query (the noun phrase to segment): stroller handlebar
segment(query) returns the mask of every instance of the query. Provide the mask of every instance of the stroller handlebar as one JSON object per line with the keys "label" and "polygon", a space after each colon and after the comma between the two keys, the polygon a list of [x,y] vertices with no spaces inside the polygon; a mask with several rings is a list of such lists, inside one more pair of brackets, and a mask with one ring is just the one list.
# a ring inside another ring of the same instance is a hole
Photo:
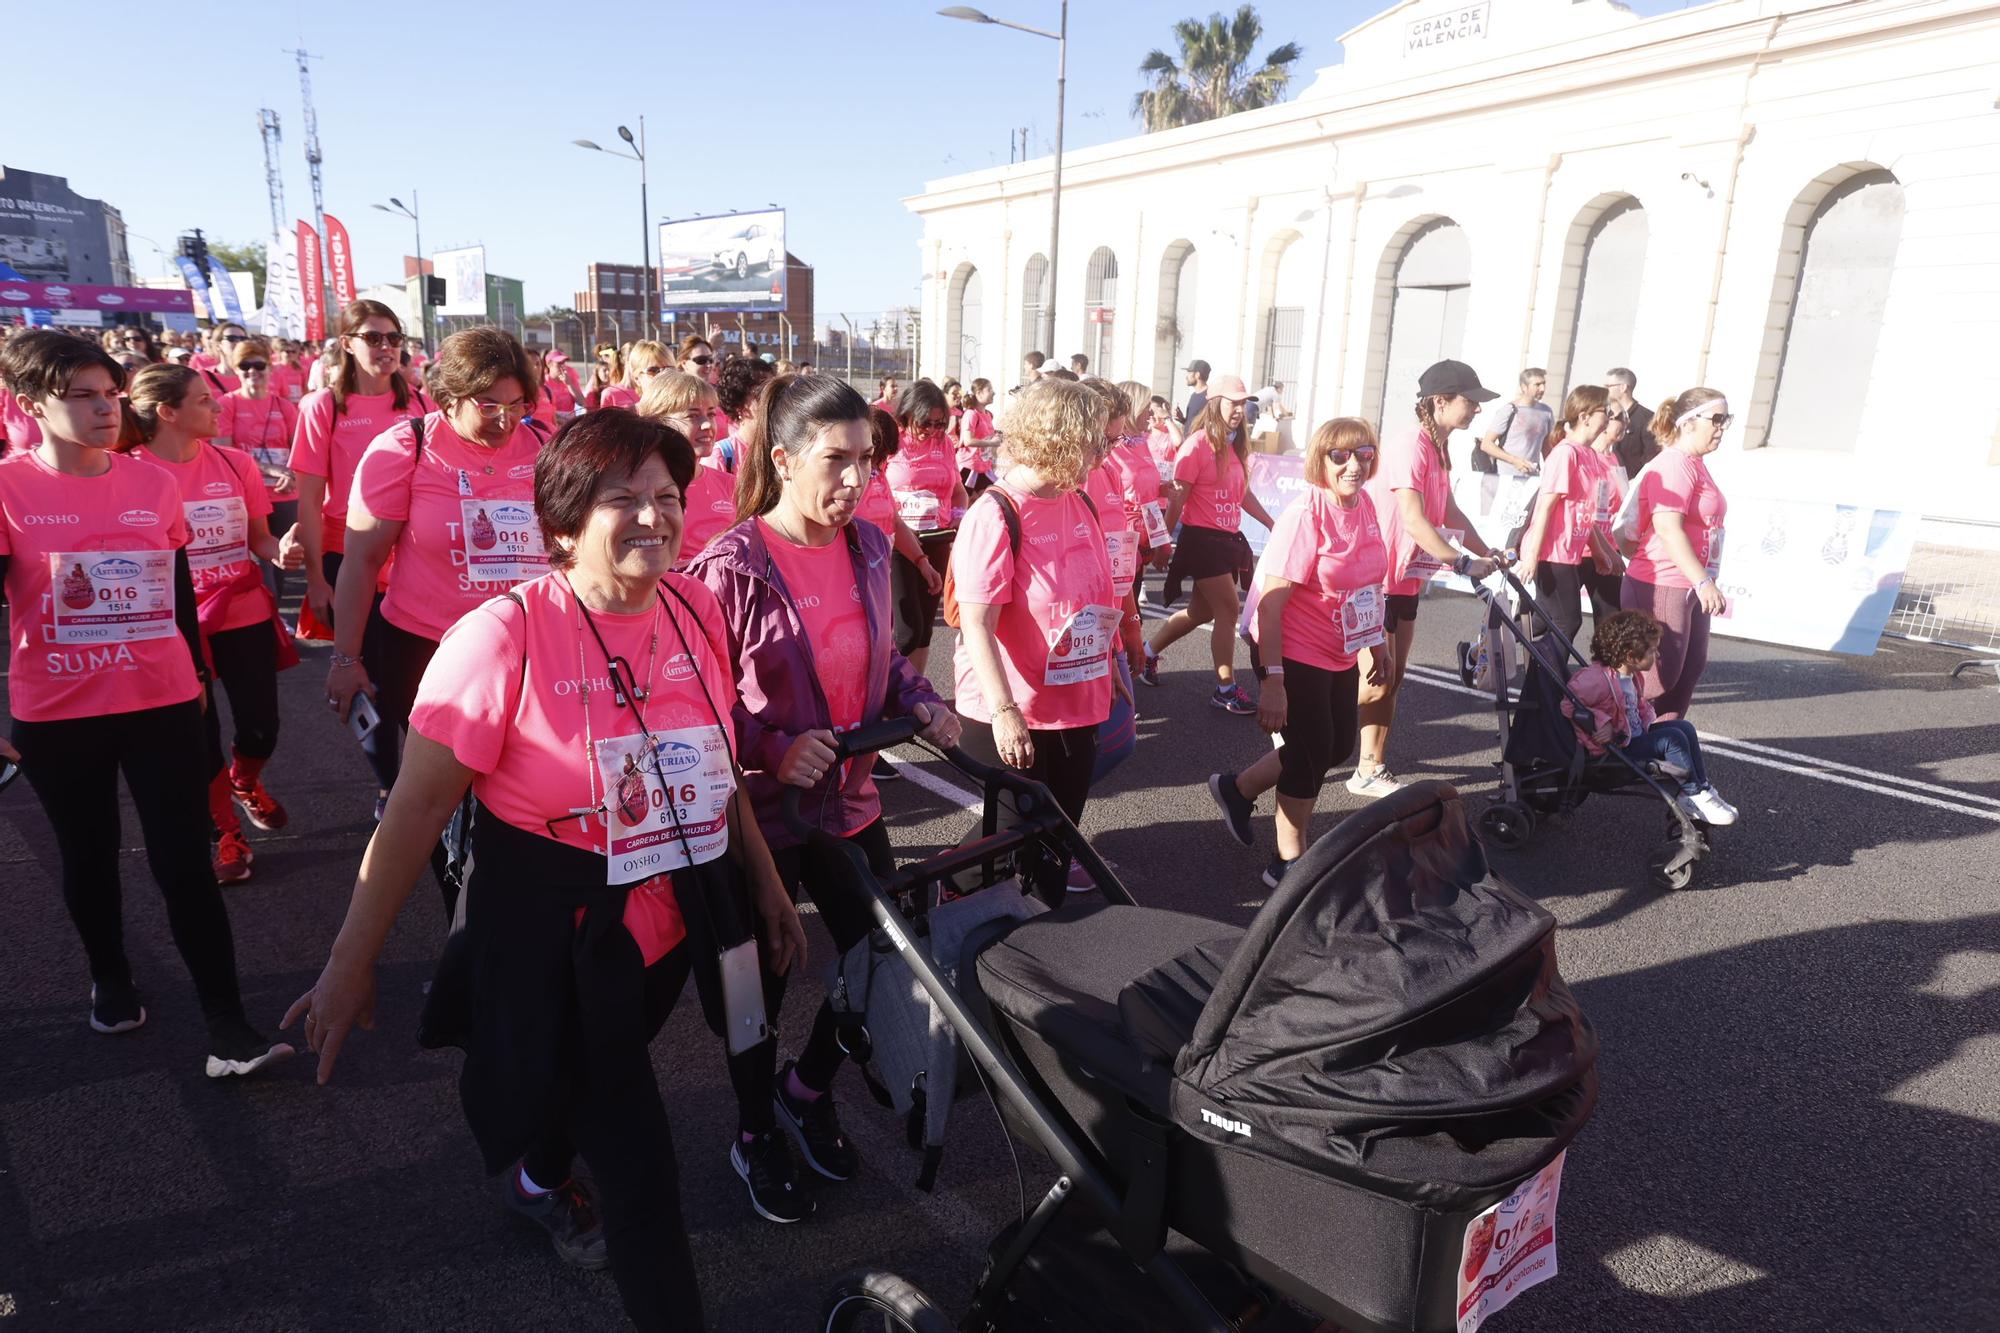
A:
{"label": "stroller handlebar", "polygon": [[915,716],[903,716],[884,720],[838,734],[835,740],[836,755],[841,761],[910,741],[921,733],[925,724]]}

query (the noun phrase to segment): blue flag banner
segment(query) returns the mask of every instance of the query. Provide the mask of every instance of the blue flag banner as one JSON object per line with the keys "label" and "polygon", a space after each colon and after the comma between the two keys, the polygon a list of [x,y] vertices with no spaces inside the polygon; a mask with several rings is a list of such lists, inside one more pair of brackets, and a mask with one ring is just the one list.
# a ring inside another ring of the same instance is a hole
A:
{"label": "blue flag banner", "polygon": [[210,255],[209,262],[210,289],[219,296],[222,309],[229,321],[240,324],[244,322],[243,315],[234,282],[219,260]]}
{"label": "blue flag banner", "polygon": [[195,299],[198,314],[206,318],[214,319],[215,300],[203,275],[190,258],[184,255],[175,255],[174,260]]}

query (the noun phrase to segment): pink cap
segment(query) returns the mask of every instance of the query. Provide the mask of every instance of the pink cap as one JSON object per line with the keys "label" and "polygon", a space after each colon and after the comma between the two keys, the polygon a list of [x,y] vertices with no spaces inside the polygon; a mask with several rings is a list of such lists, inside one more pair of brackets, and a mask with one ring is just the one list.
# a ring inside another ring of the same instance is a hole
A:
{"label": "pink cap", "polygon": [[1208,386],[1207,391],[1209,399],[1226,399],[1238,402],[1244,402],[1251,396],[1242,378],[1234,375],[1225,375],[1212,380]]}

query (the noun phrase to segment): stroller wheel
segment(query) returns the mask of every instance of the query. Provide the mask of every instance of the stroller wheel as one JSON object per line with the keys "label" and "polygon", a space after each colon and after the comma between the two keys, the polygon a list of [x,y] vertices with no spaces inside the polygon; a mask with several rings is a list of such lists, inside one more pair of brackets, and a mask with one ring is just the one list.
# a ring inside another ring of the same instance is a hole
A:
{"label": "stroller wheel", "polygon": [[857,1269],[844,1274],[823,1303],[821,1325],[825,1333],[953,1333],[955,1323],[941,1312],[920,1289],[901,1277],[883,1270]]}
{"label": "stroller wheel", "polygon": [[1649,859],[1650,877],[1658,887],[1674,891],[1685,890],[1692,884],[1698,857],[1690,855],[1677,840],[1656,850]]}
{"label": "stroller wheel", "polygon": [[1490,806],[1481,812],[1478,818],[1479,831],[1486,840],[1498,847],[1511,850],[1525,845],[1533,833],[1535,825],[1534,816],[1525,806],[1512,802],[1501,802]]}

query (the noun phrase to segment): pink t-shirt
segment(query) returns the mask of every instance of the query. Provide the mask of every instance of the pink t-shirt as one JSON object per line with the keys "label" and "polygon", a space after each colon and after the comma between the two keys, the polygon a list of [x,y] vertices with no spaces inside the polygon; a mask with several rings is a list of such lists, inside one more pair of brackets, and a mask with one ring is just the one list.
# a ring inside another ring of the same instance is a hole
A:
{"label": "pink t-shirt", "polygon": [[978,475],[989,476],[993,474],[994,468],[993,459],[988,450],[975,444],[961,444],[956,447],[954,456],[961,474],[968,472]]}
{"label": "pink t-shirt", "polygon": [[534,503],[534,469],[542,438],[522,424],[504,446],[494,450],[464,440],[441,411],[425,416],[425,443],[419,456],[410,422],[400,423],[383,432],[368,447],[355,474],[349,506],[378,520],[402,522],[382,616],[401,629],[436,641],[464,614],[520,583],[547,572],[547,560]]}
{"label": "pink t-shirt", "polygon": [[1239,532],[1241,523],[1241,505],[1246,479],[1244,465],[1232,449],[1224,447],[1222,460],[1218,462],[1204,432],[1197,431],[1187,439],[1176,453],[1173,470],[1174,480],[1189,487],[1180,517],[1184,524],[1232,533]]}
{"label": "pink t-shirt", "polygon": [[[1156,522],[1163,527],[1165,505],[1162,499],[1161,473],[1144,438],[1128,436],[1107,455],[1106,465],[1117,480],[1127,523],[1144,538]],[[1148,505],[1156,507],[1152,516],[1145,512]]]}
{"label": "pink t-shirt", "polygon": [[1310,485],[1303,496],[1279,516],[1257,571],[1248,618],[1253,638],[1261,639],[1256,607],[1263,594],[1265,577],[1274,576],[1295,585],[1280,614],[1283,658],[1330,671],[1342,671],[1354,666],[1357,654],[1347,648],[1349,630],[1343,627],[1343,606],[1353,594],[1372,591],[1376,600],[1367,606],[1366,623],[1378,627],[1382,624],[1381,589],[1388,567],[1388,552],[1374,504],[1364,490],[1353,509],[1343,508],[1330,490]]}
{"label": "pink t-shirt", "polygon": [[247,398],[240,391],[222,397],[218,402],[217,440],[228,439],[230,447],[243,451],[261,467],[288,468],[299,413],[297,407],[274,391],[258,399]]}
{"label": "pink t-shirt", "polygon": [[[863,722],[870,640],[867,616],[853,572],[852,561],[844,535],[819,548],[792,543],[769,524],[760,521],[762,536],[804,626],[816,672],[836,732],[851,730]],[[860,785],[848,790],[849,800],[858,803],[855,823],[841,831],[843,836],[859,831],[880,816],[872,777],[864,776]]]}
{"label": "pink t-shirt", "polygon": [[[1122,615],[1114,597],[1110,564],[1102,532],[1081,497],[1072,492],[1050,500],[1029,496],[1003,484],[1020,515],[1022,537],[1018,555],[1010,547],[1008,528],[996,500],[970,506],[952,549],[951,571],[959,602],[1002,607],[996,635],[1010,693],[1029,728],[1048,730],[1100,725],[1109,715],[1113,690],[1110,661]],[[955,654],[956,706],[967,718],[990,723],[991,715],[961,633]],[[1075,678],[1066,683],[1050,683],[1051,673]]]}
{"label": "pink t-shirt", "polygon": [[547,396],[556,411],[560,413],[569,413],[575,409],[578,396],[568,379],[573,372],[550,373],[544,381]]}
{"label": "pink t-shirt", "polygon": [[1727,502],[1702,459],[1682,449],[1668,448],[1643,470],[1635,483],[1638,487],[1639,548],[1627,567],[1633,579],[1662,587],[1688,588],[1694,585],[1672,559],[1654,526],[1654,515],[1662,509],[1683,515],[1684,531],[1696,555],[1713,578],[1719,569]]}
{"label": "pink t-shirt", "polygon": [[1408,575],[1409,565],[1420,549],[1402,524],[1397,490],[1416,490],[1422,496],[1424,516],[1436,527],[1444,523],[1449,499],[1449,474],[1426,434],[1415,428],[1400,436],[1384,440],[1378,468],[1366,487],[1375,505],[1390,557],[1387,595],[1417,595],[1425,579]]}
{"label": "pink t-shirt", "polygon": [[233,373],[214,368],[210,368],[202,372],[218,400],[225,395],[239,390],[241,386],[240,377]]}
{"label": "pink t-shirt", "polygon": [[684,498],[683,533],[678,564],[684,565],[701,552],[711,540],[735,524],[735,476],[718,468],[698,466]]}
{"label": "pink t-shirt", "polygon": [[1152,427],[1146,437],[1146,445],[1158,471],[1164,476],[1171,475],[1178,449],[1165,425]]}
{"label": "pink t-shirt", "polygon": [[973,407],[965,410],[961,423],[960,438],[975,441],[982,441],[992,437],[995,432],[991,412],[983,408]]}
{"label": "pink t-shirt", "polygon": [[187,549],[203,632],[215,633],[257,624],[269,619],[273,607],[263,592],[263,574],[250,548],[251,537],[267,532],[272,506],[255,464],[243,453],[201,444],[186,463],[173,463],[147,450],[142,457],[171,474],[177,484],[189,533]]}
{"label": "pink t-shirt", "polygon": [[1114,597],[1122,605],[1136,578],[1137,533],[1125,516],[1124,498],[1117,475],[1109,468],[1108,459],[1085,474],[1084,490],[1095,507],[1100,526],[1106,536],[1107,554],[1112,563]]}
{"label": "pink t-shirt", "polygon": [[600,407],[636,408],[640,398],[638,392],[624,385],[612,385],[604,390],[600,397]]}
{"label": "pink t-shirt", "polygon": [[0,453],[27,449],[41,442],[42,436],[38,421],[19,407],[12,392],[0,387],[0,425],[4,425],[6,449],[0,449]]}
{"label": "pink t-shirt", "polygon": [[328,552],[344,552],[345,517],[350,501],[354,476],[362,455],[377,436],[415,415],[428,412],[432,406],[422,394],[410,393],[404,409],[396,409],[393,393],[350,396],[336,420],[331,390],[317,390],[302,403],[289,463],[294,472],[327,480],[323,507],[323,549]]}
{"label": "pink t-shirt", "polygon": [[[516,587],[527,615],[505,598],[489,601],[449,628],[419,687],[411,717],[411,728],[449,749],[474,775],[472,790],[493,813],[517,829],[548,837],[547,820],[557,819],[557,840],[584,851],[607,852],[604,820],[563,819],[573,808],[617,803],[591,760],[591,744],[626,738],[643,742],[637,717],[614,699],[605,660],[562,574],[550,574]],[[727,717],[736,686],[717,634],[723,616],[718,603],[704,584],[677,574],[667,580],[696,613],[692,620],[670,592],[663,607],[635,615],[589,613],[610,654],[629,662],[643,690],[644,723],[657,739],[672,731],[716,729],[716,719],[702,686],[721,712],[721,743],[733,744]],[[633,885],[623,918],[649,964],[666,954],[685,934],[669,878],[663,875]],[[693,653],[692,664],[680,645],[683,633]]]}
{"label": "pink t-shirt", "polygon": [[953,527],[953,493],[960,482],[955,448],[942,432],[921,436],[902,434],[898,453],[888,460],[883,469],[904,521],[916,532],[932,531]]}
{"label": "pink t-shirt", "polygon": [[304,373],[294,367],[273,361],[268,372],[270,392],[296,406],[304,395]]}
{"label": "pink t-shirt", "polygon": [[58,473],[29,449],[0,460],[0,554],[9,557],[5,588],[12,640],[8,705],[16,720],[40,722],[130,712],[185,702],[200,693],[194,663],[175,623],[174,554],[190,537],[175,481],[165,470],[138,456],[108,454],[110,471],[90,478]]}
{"label": "pink t-shirt", "polygon": [[873,471],[857,510],[857,516],[873,523],[893,539],[895,534],[896,503],[885,472]]}

